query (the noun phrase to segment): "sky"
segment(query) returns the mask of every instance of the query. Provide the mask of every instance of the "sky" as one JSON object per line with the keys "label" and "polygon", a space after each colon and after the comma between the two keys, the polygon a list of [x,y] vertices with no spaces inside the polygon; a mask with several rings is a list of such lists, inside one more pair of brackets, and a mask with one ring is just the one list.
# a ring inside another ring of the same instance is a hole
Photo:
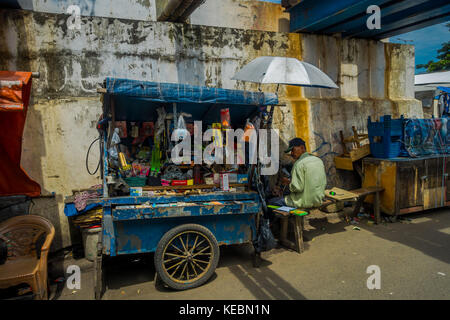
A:
{"label": "sky", "polygon": [[[444,42],[450,41],[450,31],[445,25],[449,22],[442,23],[400,35],[391,38],[389,42],[412,44],[415,46],[415,64],[424,64],[431,60],[436,61],[437,51]],[[277,3],[281,3],[281,0],[259,0],[262,1]],[[427,70],[424,69],[416,69],[416,74],[423,73]]]}
{"label": "sky", "polygon": [[[428,27],[404,34],[390,38],[390,42],[413,44],[415,47],[415,64],[424,64],[431,60],[437,61],[437,50],[441,48],[441,45],[445,42],[450,41],[450,33],[449,28],[445,26],[449,22],[439,24]],[[425,72],[425,69],[416,69],[416,74]]]}

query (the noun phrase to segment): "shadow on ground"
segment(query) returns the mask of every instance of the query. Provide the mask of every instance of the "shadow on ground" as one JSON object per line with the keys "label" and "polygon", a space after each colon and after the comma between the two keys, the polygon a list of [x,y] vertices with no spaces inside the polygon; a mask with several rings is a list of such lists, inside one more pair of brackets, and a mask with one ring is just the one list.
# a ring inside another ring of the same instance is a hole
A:
{"label": "shadow on ground", "polygon": [[394,230],[389,226],[393,224],[384,220],[380,225],[368,225],[366,221],[361,221],[358,225],[359,228],[366,230],[383,239],[399,243],[420,251],[424,254],[437,259],[450,265],[450,256],[445,249],[450,241],[450,217],[448,214],[448,208],[439,208],[400,216],[394,223],[400,225]]}

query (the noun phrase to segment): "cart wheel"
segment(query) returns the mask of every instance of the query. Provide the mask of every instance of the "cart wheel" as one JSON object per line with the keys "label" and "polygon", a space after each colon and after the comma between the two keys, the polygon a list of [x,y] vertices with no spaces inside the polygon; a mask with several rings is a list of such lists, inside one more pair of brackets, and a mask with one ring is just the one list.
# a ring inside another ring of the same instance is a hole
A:
{"label": "cart wheel", "polygon": [[206,228],[200,225],[194,224],[186,224],[174,228],[168,231],[161,239],[158,245],[155,255],[155,268],[164,283],[170,287],[177,290],[183,290],[197,287],[205,283],[211,277],[215,270],[219,259],[219,246],[213,234]]}

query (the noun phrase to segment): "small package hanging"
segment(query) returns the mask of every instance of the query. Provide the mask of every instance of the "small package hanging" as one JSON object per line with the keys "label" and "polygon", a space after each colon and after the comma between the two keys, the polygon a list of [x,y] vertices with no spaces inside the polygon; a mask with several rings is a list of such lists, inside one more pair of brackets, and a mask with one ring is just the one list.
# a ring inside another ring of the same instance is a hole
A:
{"label": "small package hanging", "polygon": [[140,131],[140,136],[146,137],[153,136],[154,134],[154,123],[152,122],[143,122]]}
{"label": "small package hanging", "polygon": [[245,142],[249,142],[253,134],[255,134],[255,138],[256,137],[256,133],[254,125],[247,119],[246,124],[244,130],[244,140]]}
{"label": "small package hanging", "polygon": [[135,124],[137,123],[132,123],[131,132],[131,137],[136,138],[139,136],[139,127]]}
{"label": "small package hanging", "polygon": [[122,138],[127,138],[127,122],[125,121],[116,121],[114,125],[115,125],[115,128],[119,128],[119,137]]}
{"label": "small package hanging", "polygon": [[230,113],[229,108],[224,108],[226,109],[221,109],[220,114],[221,112],[221,120],[222,128],[225,129],[230,129],[231,127],[230,117]]}

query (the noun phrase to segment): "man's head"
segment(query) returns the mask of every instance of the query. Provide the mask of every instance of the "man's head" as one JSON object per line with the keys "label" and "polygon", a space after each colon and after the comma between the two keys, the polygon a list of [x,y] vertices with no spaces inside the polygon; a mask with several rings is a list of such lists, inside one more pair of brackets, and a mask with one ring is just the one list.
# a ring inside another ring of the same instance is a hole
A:
{"label": "man's head", "polygon": [[284,152],[286,153],[290,153],[292,157],[296,160],[304,153],[306,152],[306,146],[304,140],[303,140],[300,138],[295,138],[289,141],[288,149]]}

